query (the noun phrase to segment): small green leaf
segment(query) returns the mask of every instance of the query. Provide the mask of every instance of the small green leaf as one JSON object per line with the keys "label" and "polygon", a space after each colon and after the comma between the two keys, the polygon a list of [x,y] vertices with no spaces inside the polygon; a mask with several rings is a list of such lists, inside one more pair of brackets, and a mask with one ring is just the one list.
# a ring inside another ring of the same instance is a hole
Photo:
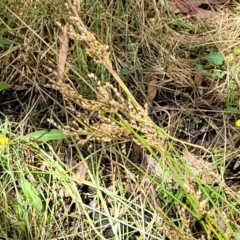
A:
{"label": "small green leaf", "polygon": [[230,89],[234,90],[238,87],[237,86],[236,82],[232,81],[230,83],[230,87],[229,85]]}
{"label": "small green leaf", "polygon": [[196,67],[196,69],[197,73],[204,74],[208,73],[206,72],[208,71],[204,70],[202,65],[201,64],[197,64]]}
{"label": "small green leaf", "polygon": [[10,86],[12,85],[7,84],[7,83],[0,81],[0,91],[6,90],[12,87]]}
{"label": "small green leaf", "polygon": [[206,60],[210,63],[214,64],[214,65],[218,66],[223,64],[224,58],[222,54],[218,52],[213,52],[209,53],[206,57]]}
{"label": "small green leaf", "polygon": [[24,194],[24,196],[27,202],[33,206],[36,210],[40,212],[41,211],[43,207],[41,197],[40,199],[39,194],[38,192],[30,182],[25,179],[21,179],[20,182],[20,186]]}
{"label": "small green leaf", "polygon": [[61,130],[57,129],[51,129],[50,131],[48,130],[42,130],[33,132],[26,135],[26,138],[35,138],[43,142],[45,142],[53,140],[60,140],[65,138],[66,137]]}
{"label": "small green leaf", "polygon": [[6,45],[8,46],[14,44],[16,43],[10,40],[4,39],[6,40],[3,39],[1,40],[0,41],[0,46],[3,46]]}
{"label": "small green leaf", "polygon": [[238,108],[232,107],[227,107],[225,110],[225,112],[230,113],[238,113],[239,112]]}
{"label": "small green leaf", "polygon": [[227,71],[223,71],[219,69],[215,69],[217,70],[214,70],[214,74],[220,79],[222,79],[227,73]]}

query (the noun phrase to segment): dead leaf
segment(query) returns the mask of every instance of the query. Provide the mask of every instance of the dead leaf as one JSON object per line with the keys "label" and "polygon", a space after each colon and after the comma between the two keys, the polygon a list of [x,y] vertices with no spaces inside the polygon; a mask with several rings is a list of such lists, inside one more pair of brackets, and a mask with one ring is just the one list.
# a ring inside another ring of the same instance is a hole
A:
{"label": "dead leaf", "polygon": [[67,58],[67,55],[69,47],[69,38],[67,34],[67,25],[63,26],[60,26],[61,35],[59,36],[60,44],[59,56],[58,63],[58,79],[62,81],[63,81],[63,77],[65,69],[66,62]]}
{"label": "dead leaf", "polygon": [[183,157],[182,155],[183,160],[185,160],[189,168],[192,172],[194,174],[201,179],[204,183],[209,184],[213,184],[219,182],[219,175],[213,170],[217,170],[212,166],[212,163],[207,162],[202,159],[201,158],[194,155],[188,151],[186,150],[183,151]]}
{"label": "dead leaf", "polygon": [[213,96],[211,99],[207,99],[206,101],[206,99],[202,99],[195,102],[194,107],[196,108],[205,109],[203,108],[214,110],[216,109],[216,106],[213,106]]}
{"label": "dead leaf", "polygon": [[29,88],[25,85],[14,85],[12,88],[12,90],[17,91],[27,90]]}
{"label": "dead leaf", "polygon": [[172,1],[168,3],[168,7],[171,12],[175,13],[179,13],[180,11],[180,10],[177,5],[175,1]]}
{"label": "dead leaf", "polygon": [[164,173],[164,171],[160,165],[155,158],[150,155],[146,153],[145,152],[143,160],[141,164],[141,167],[150,174],[155,176],[159,176],[161,177]]}
{"label": "dead leaf", "polygon": [[148,89],[148,98],[151,103],[155,97],[157,93],[157,88],[158,90],[157,86],[158,80],[157,82],[157,77],[154,75],[153,75],[149,84]]}
{"label": "dead leaf", "polygon": [[203,80],[203,75],[199,73],[197,73],[194,78],[194,82],[197,87],[198,87],[202,86]]}
{"label": "dead leaf", "polygon": [[69,190],[62,188],[58,191],[60,192],[58,193],[61,198],[65,197],[66,198],[70,197],[71,195]]}
{"label": "dead leaf", "polygon": [[[73,167],[75,173],[78,178],[81,179],[86,180],[87,178],[87,170],[85,165],[82,161],[81,163],[79,163]],[[79,187],[80,186],[82,185],[82,181],[76,181],[76,183]]]}
{"label": "dead leaf", "polygon": [[223,219],[219,219],[217,222],[219,227],[222,231],[223,232],[225,233],[227,230],[226,224]]}
{"label": "dead leaf", "polygon": [[196,18],[205,19],[213,17],[215,13],[213,12],[215,11],[207,10],[199,7],[203,4],[212,4],[214,5],[222,3],[225,3],[229,0],[172,0],[174,1],[170,1],[168,5],[170,11],[174,13],[176,13],[180,12],[188,14]]}
{"label": "dead leaf", "polygon": [[149,154],[145,153],[144,156],[143,160],[140,166],[143,169],[149,174],[158,178],[159,178],[167,184],[169,188],[173,189],[177,189],[178,187],[178,186],[172,177],[170,172],[172,171],[170,169],[166,169],[164,170],[157,160]]}
{"label": "dead leaf", "polygon": [[197,10],[195,14],[194,13],[191,15],[197,19],[199,18],[200,19],[208,19],[214,17],[215,13],[214,11],[206,10],[201,8],[197,8]]}

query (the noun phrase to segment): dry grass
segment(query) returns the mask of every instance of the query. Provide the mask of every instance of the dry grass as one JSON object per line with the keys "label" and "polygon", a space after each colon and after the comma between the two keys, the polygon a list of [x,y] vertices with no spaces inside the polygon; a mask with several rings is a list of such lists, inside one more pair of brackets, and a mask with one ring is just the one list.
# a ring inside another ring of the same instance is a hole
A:
{"label": "dry grass", "polygon": [[[13,139],[11,144],[2,143],[0,163],[1,178],[0,218],[3,223],[0,229],[0,236],[10,239],[238,239],[240,230],[239,217],[238,150],[240,136],[234,122],[239,118],[239,26],[240,15],[238,3],[234,2],[216,7],[217,13],[213,19],[198,21],[185,15],[169,13],[165,1],[76,1],[75,7],[68,1],[68,7],[61,1],[4,1],[0,2],[0,39],[13,40],[15,44],[0,47],[0,68],[2,80],[12,85],[12,89],[1,92],[0,111],[4,113],[1,126],[1,136]],[[52,129],[55,125],[69,138],[49,144],[27,140],[23,137],[28,133],[39,129]],[[70,40],[65,63],[62,48],[62,26],[66,26]],[[211,64],[206,58],[211,51],[219,53],[225,58],[222,65]],[[156,84],[157,93],[150,102],[148,94],[150,82]],[[22,182],[30,184],[32,190],[26,192]],[[201,75],[203,82],[198,83],[197,74]],[[37,204],[32,198],[38,199]]]}

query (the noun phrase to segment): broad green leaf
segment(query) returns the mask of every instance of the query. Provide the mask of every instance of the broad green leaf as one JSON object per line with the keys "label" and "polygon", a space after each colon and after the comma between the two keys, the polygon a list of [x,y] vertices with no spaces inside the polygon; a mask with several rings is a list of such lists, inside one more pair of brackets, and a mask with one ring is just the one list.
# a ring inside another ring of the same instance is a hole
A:
{"label": "broad green leaf", "polygon": [[3,39],[1,40],[0,41],[0,46],[9,45],[15,44],[16,43],[10,40],[4,39],[6,40]]}
{"label": "broad green leaf", "polygon": [[26,138],[35,138],[43,142],[45,142],[55,140],[60,140],[65,138],[66,137],[61,130],[57,129],[53,129],[49,130],[42,130],[33,132],[26,135]]}
{"label": "broad green leaf", "polygon": [[7,84],[7,83],[0,81],[0,91],[6,90],[12,87],[10,86],[12,85]]}
{"label": "broad green leaf", "polygon": [[222,54],[218,52],[213,52],[209,53],[206,57],[207,61],[210,63],[214,64],[214,65],[218,66],[223,64],[224,58]]}
{"label": "broad green leaf", "polygon": [[25,179],[21,179],[20,182],[20,186],[24,194],[24,196],[27,202],[33,206],[36,210],[40,212],[41,211],[43,207],[41,197],[40,199],[39,194],[38,192],[30,182]]}

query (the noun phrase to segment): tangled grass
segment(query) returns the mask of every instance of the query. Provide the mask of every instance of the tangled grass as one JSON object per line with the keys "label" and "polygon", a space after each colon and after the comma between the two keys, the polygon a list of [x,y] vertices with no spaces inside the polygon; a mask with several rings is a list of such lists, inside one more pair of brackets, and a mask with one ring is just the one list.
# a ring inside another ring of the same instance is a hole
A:
{"label": "tangled grass", "polygon": [[[234,123],[239,117],[239,33],[239,7],[237,3],[217,7],[217,14],[212,20],[197,21],[181,14],[175,15],[168,12],[167,3],[163,1],[78,1],[74,4],[70,1],[1,1],[0,15],[1,23],[0,39],[11,40],[13,44],[0,46],[1,70],[2,81],[11,85],[11,89],[1,92],[1,148],[0,215],[1,221],[0,236],[6,239],[239,239],[239,212],[238,155],[239,135]],[[49,143],[37,139],[27,138],[27,134],[36,130],[59,128],[67,138]],[[223,64],[216,64],[208,56],[223,56]]]}

